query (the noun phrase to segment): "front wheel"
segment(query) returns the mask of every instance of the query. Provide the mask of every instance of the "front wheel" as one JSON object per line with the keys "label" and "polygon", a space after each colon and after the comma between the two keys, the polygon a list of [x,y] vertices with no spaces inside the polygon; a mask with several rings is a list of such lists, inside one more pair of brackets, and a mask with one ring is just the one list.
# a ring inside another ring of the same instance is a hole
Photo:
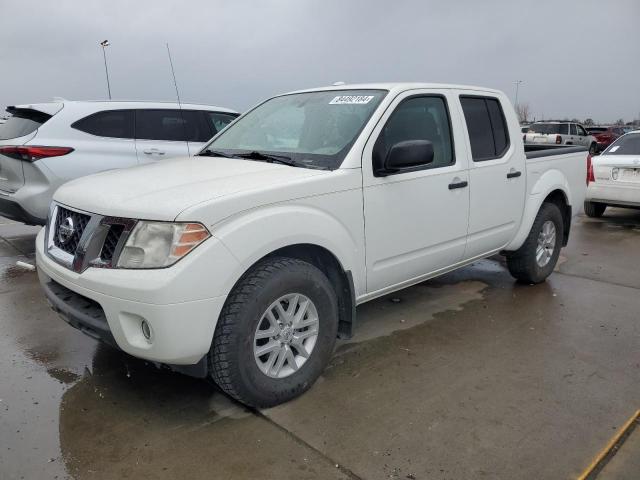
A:
{"label": "front wheel", "polygon": [[533,225],[525,242],[518,250],[507,254],[507,264],[509,271],[513,277],[520,281],[535,284],[543,282],[552,272],[557,262],[562,244],[564,232],[564,227],[562,215],[558,206],[552,203],[543,203],[534,221]]}
{"label": "front wheel", "polygon": [[604,213],[607,207],[606,204],[588,201],[584,201],[584,210],[586,215],[590,217],[597,218],[601,217]]}
{"label": "front wheel", "polygon": [[239,401],[253,407],[263,408],[277,405],[299,396],[311,386],[323,371],[331,356],[337,335],[338,307],[335,291],[325,274],[314,266],[298,259],[275,257],[260,262],[241,279],[230,294],[220,315],[208,360],[213,379],[222,390]]}

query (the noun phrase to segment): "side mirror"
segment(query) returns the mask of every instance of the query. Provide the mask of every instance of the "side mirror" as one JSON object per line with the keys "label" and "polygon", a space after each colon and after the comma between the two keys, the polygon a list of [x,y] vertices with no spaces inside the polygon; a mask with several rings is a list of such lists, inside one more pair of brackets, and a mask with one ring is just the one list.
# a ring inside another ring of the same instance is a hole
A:
{"label": "side mirror", "polygon": [[384,160],[384,164],[383,168],[375,172],[377,176],[383,176],[404,171],[409,171],[432,163],[434,159],[434,152],[432,142],[425,140],[408,140],[396,143],[392,146]]}

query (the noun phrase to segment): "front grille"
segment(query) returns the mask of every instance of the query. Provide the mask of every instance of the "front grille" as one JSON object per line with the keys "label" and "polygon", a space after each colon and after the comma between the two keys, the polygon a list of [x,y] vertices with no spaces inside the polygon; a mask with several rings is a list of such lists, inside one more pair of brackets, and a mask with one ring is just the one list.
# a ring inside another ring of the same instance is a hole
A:
{"label": "front grille", "polygon": [[[90,219],[90,216],[61,207],[58,207],[55,223],[55,231],[53,235],[53,241],[55,246],[71,255],[75,254],[77,248],[81,237]],[[69,226],[73,226],[71,235],[67,238],[60,234],[61,229]]]}
{"label": "front grille", "polygon": [[124,230],[126,226],[118,224],[111,224],[102,248],[100,256],[101,260],[106,263],[111,263],[113,259],[116,248]]}

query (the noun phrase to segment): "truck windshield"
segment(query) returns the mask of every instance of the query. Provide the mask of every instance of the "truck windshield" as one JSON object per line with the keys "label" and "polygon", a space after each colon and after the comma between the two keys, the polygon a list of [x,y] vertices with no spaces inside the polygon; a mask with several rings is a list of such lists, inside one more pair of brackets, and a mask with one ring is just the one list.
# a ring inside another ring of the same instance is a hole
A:
{"label": "truck windshield", "polygon": [[640,155],[640,132],[634,133],[627,134],[619,138],[606,149],[602,154],[613,155]]}
{"label": "truck windshield", "polygon": [[533,123],[529,128],[529,130],[536,133],[545,134],[568,134],[567,124],[549,123]]}
{"label": "truck windshield", "polygon": [[335,169],[339,167],[344,158],[387,91],[383,90],[330,90],[286,95],[272,98],[250,111],[231,125],[203,149],[202,155],[219,155],[253,160],[287,162],[291,165],[312,168]]}

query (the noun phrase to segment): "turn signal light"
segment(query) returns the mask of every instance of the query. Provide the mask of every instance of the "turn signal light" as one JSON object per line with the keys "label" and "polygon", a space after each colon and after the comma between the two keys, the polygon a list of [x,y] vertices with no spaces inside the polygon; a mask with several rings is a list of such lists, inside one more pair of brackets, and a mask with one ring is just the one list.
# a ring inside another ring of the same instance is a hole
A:
{"label": "turn signal light", "polygon": [[0,146],[0,154],[21,160],[32,162],[44,158],[60,156],[66,155],[74,151],[74,149],[69,147],[58,147],[36,146]]}
{"label": "turn signal light", "polygon": [[182,257],[211,235],[203,225],[196,223],[191,223],[186,225],[181,235],[178,240],[174,245],[172,255],[176,257]]}

